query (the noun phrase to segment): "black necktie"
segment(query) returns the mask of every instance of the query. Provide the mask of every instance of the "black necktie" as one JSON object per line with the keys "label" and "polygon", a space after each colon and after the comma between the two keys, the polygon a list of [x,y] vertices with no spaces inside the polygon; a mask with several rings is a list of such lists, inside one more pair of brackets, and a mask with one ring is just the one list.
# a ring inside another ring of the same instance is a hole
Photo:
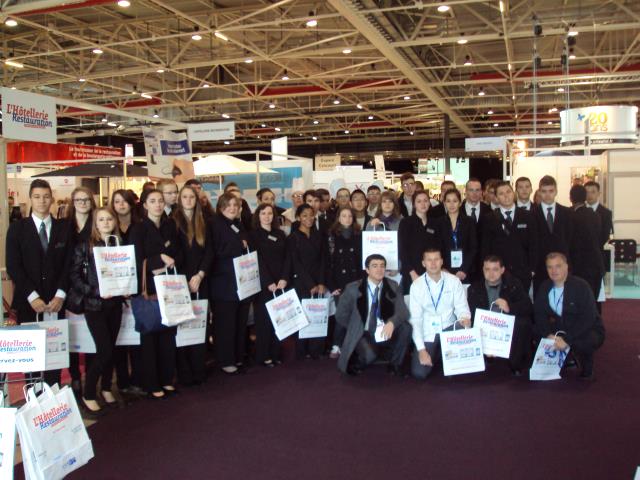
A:
{"label": "black necktie", "polygon": [[513,221],[511,217],[512,211],[508,210],[510,211],[505,211],[506,220],[510,228],[513,224]]}
{"label": "black necktie", "polygon": [[476,207],[472,207],[471,210],[472,211],[471,215],[475,223],[476,222],[477,224],[478,217],[477,219],[476,211]]}
{"label": "black necktie", "polygon": [[378,302],[379,286],[376,286],[373,296],[371,307],[369,315],[368,326],[368,332],[372,335],[370,336],[375,336],[375,332],[377,327],[377,318]]}
{"label": "black necktie", "polygon": [[553,233],[553,226],[554,220],[552,212],[553,208],[554,207],[548,207],[547,210],[546,220],[550,233]]}
{"label": "black necktie", "polygon": [[44,252],[46,253],[48,248],[48,240],[46,228],[44,220],[43,222],[42,220],[38,234],[40,239],[40,242]]}

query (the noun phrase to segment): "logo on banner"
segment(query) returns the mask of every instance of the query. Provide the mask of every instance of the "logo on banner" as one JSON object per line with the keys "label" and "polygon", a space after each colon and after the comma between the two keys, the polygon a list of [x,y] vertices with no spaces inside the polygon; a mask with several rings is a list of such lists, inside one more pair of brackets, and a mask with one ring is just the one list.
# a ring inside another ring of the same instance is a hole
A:
{"label": "logo on banner", "polygon": [[35,416],[32,420],[35,427],[38,427],[43,430],[49,427],[54,427],[60,423],[70,415],[71,415],[72,411],[68,404],[64,403],[62,405],[56,406],[45,412],[39,415]]}
{"label": "logo on banner", "polygon": [[40,111],[32,107],[30,108],[15,104],[7,103],[7,112],[11,117],[11,119],[14,123],[21,124],[26,128],[44,129],[53,127],[53,122],[49,119],[49,115],[45,110]]}
{"label": "logo on banner", "polygon": [[14,340],[8,341],[4,340],[0,340],[0,352],[10,354],[32,352],[37,350],[36,346],[34,346],[32,341],[28,340],[24,341],[18,340]]}
{"label": "logo on banner", "polygon": [[476,339],[475,337],[471,335],[457,335],[455,336],[447,337],[447,343],[453,345],[465,345],[473,343],[477,340]]}

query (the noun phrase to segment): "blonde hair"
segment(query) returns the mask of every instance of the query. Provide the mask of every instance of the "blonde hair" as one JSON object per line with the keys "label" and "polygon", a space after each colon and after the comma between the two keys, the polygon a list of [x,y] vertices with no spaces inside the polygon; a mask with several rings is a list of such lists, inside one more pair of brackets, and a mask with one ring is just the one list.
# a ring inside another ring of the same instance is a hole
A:
{"label": "blonde hair", "polygon": [[97,224],[98,216],[100,212],[107,212],[114,220],[114,229],[112,234],[118,238],[118,241],[121,241],[121,238],[118,226],[117,218],[118,218],[117,214],[109,207],[100,207],[93,211],[91,234],[89,240],[89,245],[91,250],[97,243],[102,241],[102,236],[97,228]]}

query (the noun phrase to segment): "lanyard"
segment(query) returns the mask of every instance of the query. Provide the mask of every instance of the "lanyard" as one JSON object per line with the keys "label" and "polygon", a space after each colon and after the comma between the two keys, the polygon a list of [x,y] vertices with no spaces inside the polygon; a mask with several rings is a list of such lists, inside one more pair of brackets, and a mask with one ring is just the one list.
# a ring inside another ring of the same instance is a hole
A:
{"label": "lanyard", "polygon": [[552,291],[553,295],[553,299],[555,307],[555,311],[558,315],[559,307],[563,299],[564,291],[564,289],[557,300],[556,299],[556,290],[554,287]]}
{"label": "lanyard", "polygon": [[425,274],[425,282],[427,286],[436,315],[437,313],[437,309],[441,299],[443,291],[445,280],[444,282],[444,278],[442,278],[442,283],[440,291],[438,297],[437,301],[434,301],[434,300],[428,281],[428,274]]}
{"label": "lanyard", "polygon": [[454,250],[458,250],[458,233],[460,221],[459,218],[459,214],[458,217],[456,221],[456,225],[455,229],[452,230],[452,239],[454,247]]}
{"label": "lanyard", "polygon": [[381,318],[380,315],[380,307],[379,302],[377,297],[371,289],[370,285],[367,282],[367,286],[370,294],[372,298],[372,301],[371,308],[376,310],[375,311],[376,319]]}

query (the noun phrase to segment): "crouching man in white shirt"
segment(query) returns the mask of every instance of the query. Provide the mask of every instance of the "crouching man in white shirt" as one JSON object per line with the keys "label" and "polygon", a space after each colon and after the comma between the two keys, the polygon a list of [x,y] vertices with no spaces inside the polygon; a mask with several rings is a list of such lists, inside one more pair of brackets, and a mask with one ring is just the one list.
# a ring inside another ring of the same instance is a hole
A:
{"label": "crouching man in white shirt", "polygon": [[440,332],[471,326],[471,317],[465,288],[457,277],[445,271],[442,271],[443,259],[440,251],[436,249],[427,249],[423,254],[422,262],[427,271],[413,282],[410,289],[410,322],[413,328],[413,338],[416,348],[412,358],[411,373],[417,379],[426,379],[431,373],[435,363],[440,360]]}

